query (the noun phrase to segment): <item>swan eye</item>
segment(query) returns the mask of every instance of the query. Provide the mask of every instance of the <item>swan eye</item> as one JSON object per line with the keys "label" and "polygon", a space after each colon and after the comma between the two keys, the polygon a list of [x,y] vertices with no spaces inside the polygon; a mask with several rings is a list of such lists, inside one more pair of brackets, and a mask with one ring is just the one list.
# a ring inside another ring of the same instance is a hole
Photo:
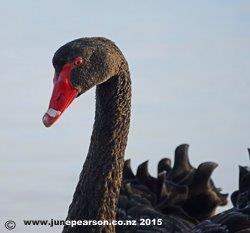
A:
{"label": "swan eye", "polygon": [[76,59],[75,57],[74,64],[76,66],[78,66],[84,63],[84,59],[81,57],[77,57]]}

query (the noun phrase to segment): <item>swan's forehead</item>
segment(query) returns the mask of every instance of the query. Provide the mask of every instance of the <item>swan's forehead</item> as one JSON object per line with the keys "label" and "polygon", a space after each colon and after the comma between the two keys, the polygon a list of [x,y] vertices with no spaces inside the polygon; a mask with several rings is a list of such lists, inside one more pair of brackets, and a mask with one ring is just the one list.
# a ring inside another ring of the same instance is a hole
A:
{"label": "swan's forehead", "polygon": [[55,64],[59,63],[60,64],[64,64],[68,62],[71,62],[75,57],[80,56],[84,57],[87,61],[88,60],[96,48],[105,47],[114,47],[115,45],[113,42],[105,38],[99,37],[94,37],[86,38],[88,37],[84,38],[80,38],[72,41],[64,45],[58,49],[54,55],[52,62]]}
{"label": "swan's forehead", "polygon": [[53,57],[52,62],[55,67],[59,66],[63,66],[64,64],[72,62],[75,58],[80,56],[88,60],[89,58],[93,52],[93,48],[91,47],[82,45],[80,46],[74,43],[70,44],[67,44],[59,48],[56,52]]}

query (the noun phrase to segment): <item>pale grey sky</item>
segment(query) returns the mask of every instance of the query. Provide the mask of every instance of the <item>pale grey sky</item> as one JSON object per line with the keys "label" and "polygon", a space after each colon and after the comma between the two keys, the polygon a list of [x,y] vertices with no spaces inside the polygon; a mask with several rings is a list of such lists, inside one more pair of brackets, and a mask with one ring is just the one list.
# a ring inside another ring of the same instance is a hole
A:
{"label": "pale grey sky", "polygon": [[0,84],[1,88],[0,97],[2,101],[0,120],[1,133],[0,138],[1,164],[0,162],[1,228],[4,221],[10,219],[17,220],[17,232],[60,232],[62,228],[24,228],[21,220],[27,218],[65,218],[88,147],[94,116],[94,89],[77,100],[54,127],[47,129],[42,125],[41,119],[47,107],[51,92],[53,71],[51,61],[53,54],[59,46],[71,40],[86,36],[104,36],[116,42],[123,52],[129,62],[133,83],[133,99],[132,122],[126,156],[132,159],[133,168],[145,160],[150,159],[150,170],[154,174],[158,160],[165,156],[172,158],[175,147],[182,143],[190,143],[190,159],[194,165],[211,160],[220,163],[213,176],[216,184],[224,188],[225,192],[231,192],[237,187],[238,177],[238,164],[248,164],[247,148],[250,144],[250,94],[249,90],[250,82],[249,76],[250,68],[250,2],[241,0],[167,1],[79,1],[6,1],[1,3],[0,25],[1,77]]}

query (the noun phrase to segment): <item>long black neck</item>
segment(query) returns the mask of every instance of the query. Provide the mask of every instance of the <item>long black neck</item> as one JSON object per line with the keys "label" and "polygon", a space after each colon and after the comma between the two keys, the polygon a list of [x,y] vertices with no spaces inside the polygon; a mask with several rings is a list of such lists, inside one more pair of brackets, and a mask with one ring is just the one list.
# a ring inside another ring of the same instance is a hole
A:
{"label": "long black neck", "polygon": [[[79,181],[74,194],[73,200],[70,206],[67,219],[74,220],[106,220],[111,221],[116,219],[116,208],[121,184],[124,159],[124,154],[126,146],[130,122],[131,98],[131,82],[127,64],[125,64],[118,75],[112,77],[107,81],[97,86],[96,91],[96,107],[95,120],[88,154],[81,173]],[[114,226],[110,225],[108,226],[103,226],[65,227],[63,232],[111,232],[115,232]]]}

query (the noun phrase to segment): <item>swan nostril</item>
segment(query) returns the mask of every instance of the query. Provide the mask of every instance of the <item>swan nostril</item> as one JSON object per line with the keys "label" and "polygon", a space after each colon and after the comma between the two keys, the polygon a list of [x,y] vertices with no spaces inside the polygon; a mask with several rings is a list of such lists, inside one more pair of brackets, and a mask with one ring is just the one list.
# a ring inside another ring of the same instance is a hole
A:
{"label": "swan nostril", "polygon": [[65,98],[63,94],[60,94],[56,99],[57,103],[58,102],[64,101]]}

